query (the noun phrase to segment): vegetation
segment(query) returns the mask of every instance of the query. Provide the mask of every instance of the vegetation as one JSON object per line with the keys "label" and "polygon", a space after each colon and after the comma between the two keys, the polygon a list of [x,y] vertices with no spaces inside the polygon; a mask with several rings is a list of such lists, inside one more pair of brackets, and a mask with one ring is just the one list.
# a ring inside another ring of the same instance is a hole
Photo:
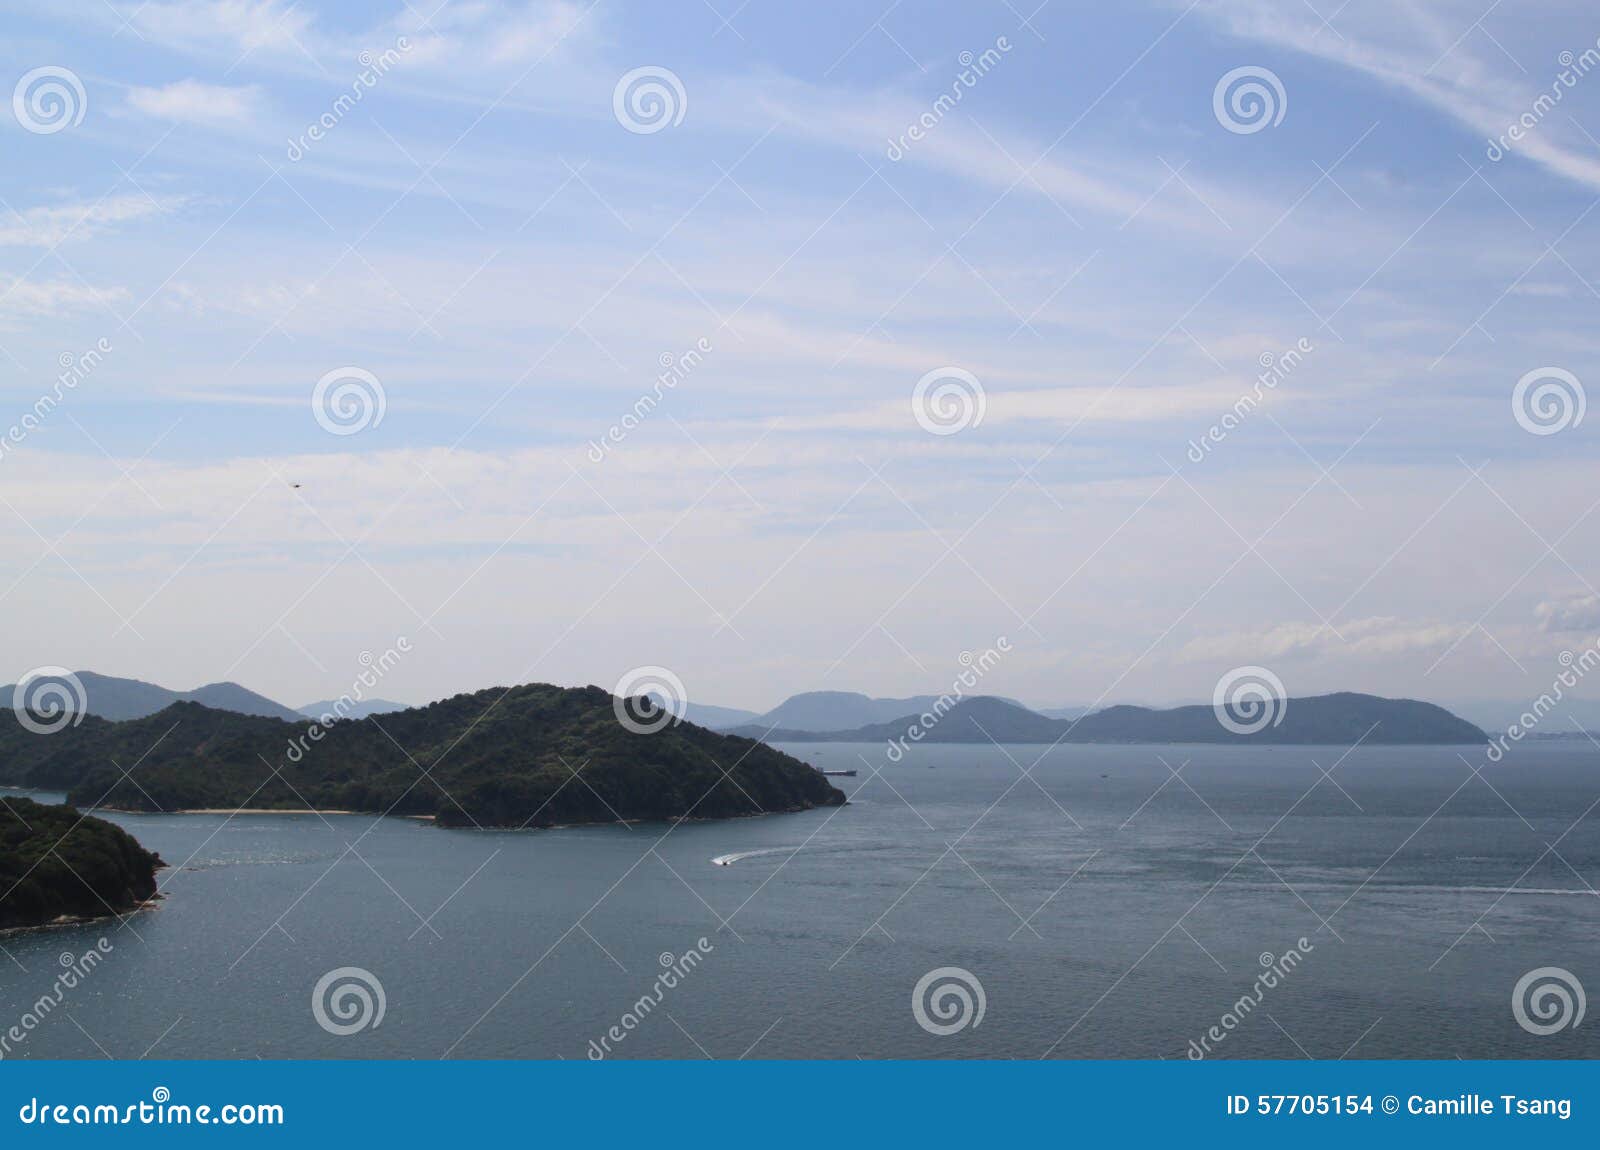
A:
{"label": "vegetation", "polygon": [[41,804],[22,797],[0,797],[0,929],[49,923],[61,917],[89,918],[130,911],[156,894],[155,870],[164,864],[157,855],[143,849],[131,835],[102,819],[84,816],[71,806]]}
{"label": "vegetation", "polygon": [[9,713],[0,713],[0,783],[64,790],[76,804],[142,810],[215,808],[328,809],[434,816],[444,825],[510,827],[684,817],[713,818],[837,805],[845,799],[817,770],[764,744],[674,720],[653,733],[636,733],[619,723],[611,695],[600,689],[530,685],[465,694],[402,712],[332,723],[288,723],[180,702],[146,718],[113,723],[93,716],[48,735],[33,735]]}

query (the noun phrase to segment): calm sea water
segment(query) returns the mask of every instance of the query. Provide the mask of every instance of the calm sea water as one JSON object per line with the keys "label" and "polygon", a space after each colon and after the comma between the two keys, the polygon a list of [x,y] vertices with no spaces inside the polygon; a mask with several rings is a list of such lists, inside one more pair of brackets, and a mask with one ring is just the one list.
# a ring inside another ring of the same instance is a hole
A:
{"label": "calm sea water", "polygon": [[[1280,956],[1305,938],[1309,953],[1214,1048],[1214,1057],[1600,1057],[1600,1016],[1545,1038],[1525,1032],[1512,1015],[1512,987],[1532,968],[1558,966],[1600,990],[1600,825],[1600,754],[1586,743],[1530,746],[1476,778],[1452,748],[1341,748],[1057,747],[1024,778],[1042,748],[921,747],[900,764],[883,766],[882,747],[786,747],[822,767],[861,769],[844,809],[720,822],[511,832],[446,831],[412,821],[354,816],[111,816],[169,862],[159,907],[125,920],[0,936],[0,1032],[51,990],[63,952],[82,953],[104,936],[112,953],[5,1055],[11,1058],[575,1058],[616,1025],[615,1058],[1179,1057],[1254,986],[1264,956]],[[382,1023],[345,1036],[327,1033],[312,1012],[313,988],[329,970],[367,970],[384,988]],[[913,988],[927,972],[958,966],[983,987],[982,1020],[948,1036],[926,1032],[913,1012]],[[670,959],[704,940],[703,959],[628,1030],[620,1027]]]}

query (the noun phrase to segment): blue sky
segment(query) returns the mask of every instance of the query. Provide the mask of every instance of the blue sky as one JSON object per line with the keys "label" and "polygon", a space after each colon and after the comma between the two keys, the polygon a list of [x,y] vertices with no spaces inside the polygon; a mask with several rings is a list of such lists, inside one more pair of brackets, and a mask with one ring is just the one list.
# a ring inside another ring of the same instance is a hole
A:
{"label": "blue sky", "polygon": [[[0,426],[15,426],[54,385],[60,362],[106,345],[93,369],[0,455],[0,578],[12,674],[54,664],[188,685],[230,677],[294,703],[347,690],[364,653],[414,644],[378,692],[410,702],[513,680],[611,684],[639,665],[670,667],[694,700],[760,708],[799,688],[936,692],[1002,635],[1013,647],[984,688],[1041,703],[1204,698],[1231,667],[1267,665],[1294,695],[1349,687],[1449,701],[1537,695],[1597,628],[1590,420],[1534,435],[1515,417],[1512,392],[1529,372],[1574,398],[1593,374],[1600,273],[1600,79],[1592,8],[1574,4],[1312,4],[752,3],[285,4],[266,0],[107,0],[75,6],[7,2],[0,65],[22,104],[0,120]],[[382,393],[382,417],[353,434],[330,434],[311,407],[318,380],[353,368]],[[983,398],[981,423],[935,435],[913,416],[912,393],[928,374]],[[639,68],[670,72],[668,123],[630,131],[615,110],[619,79]],[[1241,67],[1269,74],[1267,123],[1221,122],[1213,99],[1220,80]],[[33,119],[24,78],[42,67],[70,72],[65,124]],[[1208,450],[1190,451],[1290,348],[1307,349]],[[591,447],[648,395],[657,402],[595,461]],[[705,347],[673,387],[655,383],[662,361]]]}

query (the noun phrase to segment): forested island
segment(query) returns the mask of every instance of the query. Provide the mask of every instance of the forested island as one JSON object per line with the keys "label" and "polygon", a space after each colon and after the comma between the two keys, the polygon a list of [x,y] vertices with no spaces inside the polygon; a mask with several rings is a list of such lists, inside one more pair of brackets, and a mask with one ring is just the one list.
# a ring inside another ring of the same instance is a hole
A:
{"label": "forested island", "polygon": [[[315,809],[433,817],[443,826],[533,827],[626,820],[733,817],[843,804],[845,796],[808,764],[762,743],[672,719],[644,734],[619,721],[613,696],[598,687],[572,689],[536,684],[462,694],[420,708],[333,723],[288,722],[179,702],[147,717],[116,722],[89,715],[46,736],[28,731],[11,712],[0,712],[0,784],[66,791],[72,804],[130,810]],[[112,763],[134,764],[125,774]],[[633,699],[636,712],[650,703]]]}
{"label": "forested island", "polygon": [[130,834],[103,819],[85,816],[71,806],[42,804],[19,796],[0,796],[0,929],[43,925],[62,919],[87,919],[132,911],[156,895],[155,871],[164,864],[157,855],[142,848]]}

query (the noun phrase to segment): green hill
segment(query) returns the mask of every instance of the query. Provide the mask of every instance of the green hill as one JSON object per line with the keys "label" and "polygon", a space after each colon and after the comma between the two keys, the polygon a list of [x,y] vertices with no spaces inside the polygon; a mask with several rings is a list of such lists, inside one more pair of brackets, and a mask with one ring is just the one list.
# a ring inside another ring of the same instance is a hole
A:
{"label": "green hill", "polygon": [[22,797],[0,797],[0,922],[0,929],[46,924],[60,918],[93,918],[132,910],[156,894],[155,870],[163,864],[158,856],[143,849],[132,836],[107,821],[82,815],[70,806],[41,804]]}
{"label": "green hill", "polygon": [[577,689],[529,685],[460,695],[427,706],[323,726],[309,722],[289,723],[181,702],[145,718],[113,723],[93,716],[48,735],[31,734],[8,712],[0,713],[0,783],[65,790],[73,804],[138,810],[221,808],[323,809],[434,816],[444,825],[496,827],[687,817],[727,817],[841,804],[845,797],[812,767],[760,743],[676,721],[650,733],[636,733],[619,723],[611,695],[597,687]]}

